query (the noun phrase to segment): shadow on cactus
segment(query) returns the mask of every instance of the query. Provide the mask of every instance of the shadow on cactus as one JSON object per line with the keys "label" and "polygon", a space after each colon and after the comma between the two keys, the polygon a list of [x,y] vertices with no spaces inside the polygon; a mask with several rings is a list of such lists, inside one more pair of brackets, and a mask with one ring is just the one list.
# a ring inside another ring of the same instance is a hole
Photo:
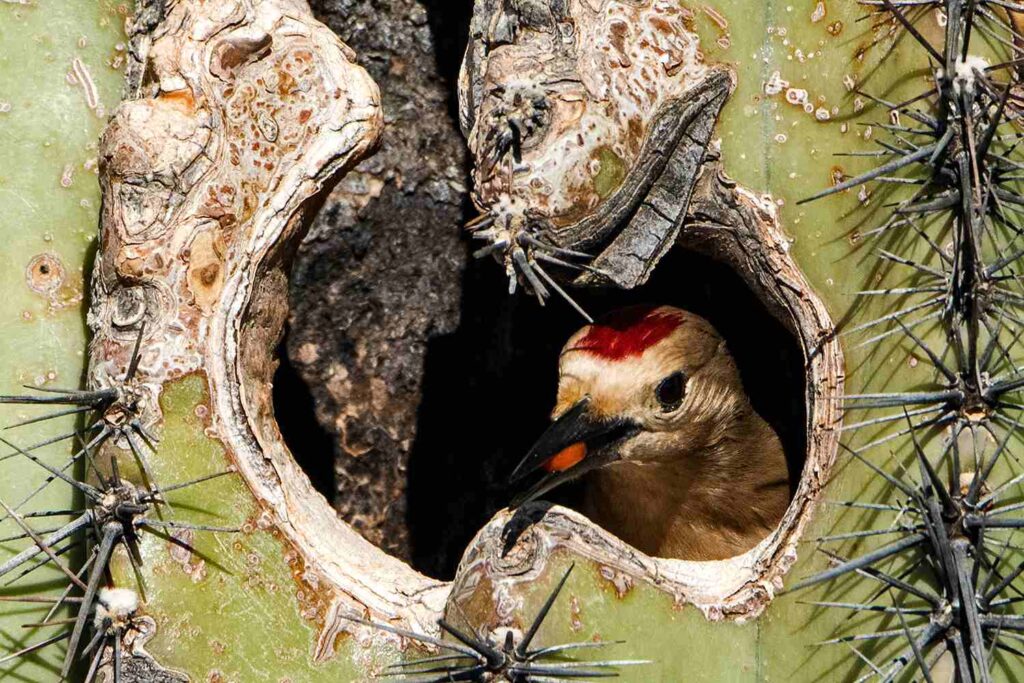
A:
{"label": "shadow on cactus", "polygon": [[[139,532],[153,534],[192,553],[197,552],[189,543],[172,532],[186,530],[232,533],[239,530],[158,519],[152,516],[158,505],[169,506],[164,495],[231,473],[225,472],[182,483],[170,485],[160,491],[140,489],[120,476],[116,458],[109,459],[110,476],[103,475],[86,446],[81,450],[99,485],[80,481],[49,465],[5,439],[0,438],[2,443],[49,472],[48,482],[58,479],[75,489],[85,501],[84,510],[45,510],[22,513],[0,499],[0,506],[6,514],[0,521],[13,520],[23,533],[2,540],[6,542],[29,538],[32,545],[0,565],[0,579],[20,570],[4,585],[18,587],[18,581],[48,563],[66,575],[68,582],[58,598],[39,596],[1,596],[3,602],[53,603],[41,622],[25,626],[34,630],[71,625],[71,629],[46,638],[1,658],[0,663],[6,663],[58,642],[69,641],[60,678],[68,678],[78,657],[90,658],[85,683],[93,682],[101,664],[112,666],[112,681],[121,681],[123,639],[130,631],[147,631],[136,618],[140,594],[145,597],[145,586],[139,576],[138,591],[105,586],[110,583],[109,565],[116,546],[122,546],[135,572],[143,562],[138,546]],[[74,572],[60,557],[88,546],[81,568]],[[69,518],[69,522],[57,527],[34,528],[29,519]],[[70,619],[52,619],[63,606],[72,606],[76,616]],[[20,507],[30,501],[30,497],[15,507]],[[88,640],[83,640],[90,629],[92,633]]]}
{"label": "shadow on cactus", "polygon": [[[926,52],[933,76],[929,89],[903,102],[893,102],[856,90],[884,109],[889,122],[875,124],[889,133],[874,154],[882,164],[803,201],[811,201],[870,182],[913,188],[908,197],[891,205],[891,217],[866,235],[885,244],[877,252],[885,263],[910,278],[899,286],[861,291],[863,297],[882,297],[889,305],[881,316],[846,333],[873,334],[864,344],[873,345],[887,337],[900,336],[934,371],[934,385],[904,392],[853,394],[843,398],[846,413],[883,409],[884,414],[847,424],[845,431],[860,432],[884,428],[860,445],[845,447],[850,456],[871,469],[888,494],[889,501],[847,500],[840,506],[876,511],[890,522],[884,527],[817,538],[833,566],[795,585],[791,591],[856,574],[878,587],[865,602],[815,601],[820,606],[896,616],[896,628],[836,637],[827,643],[873,643],[877,652],[903,640],[893,653],[871,655],[853,647],[869,669],[863,678],[897,679],[913,667],[926,681],[951,668],[962,681],[993,681],[1000,656],[1023,656],[1024,617],[1012,612],[1024,596],[1019,579],[1024,569],[1012,540],[1023,524],[1018,486],[1024,475],[1002,474],[1020,461],[1017,444],[1023,406],[1014,398],[1024,385],[1024,374],[1015,364],[1024,323],[1017,314],[1024,300],[1016,267],[1022,256],[1019,183],[1022,164],[1014,159],[1023,136],[1018,129],[1022,103],[1013,78],[1024,37],[1016,31],[1012,16],[1024,6],[1001,2],[878,0],[863,3],[892,20]],[[918,28],[919,20],[938,11],[945,22],[944,43],[936,47]],[[830,544],[876,538],[887,542],[870,550],[843,556]],[[996,45],[1010,56],[995,65],[969,52],[979,44]],[[870,456],[890,448],[893,456],[880,466]]]}
{"label": "shadow on cactus", "polygon": [[[139,347],[137,343],[121,388],[96,390],[50,390],[51,396],[0,396],[0,402],[31,405],[76,405],[5,427],[9,429],[74,413],[84,413],[92,418],[84,429],[24,449],[0,436],[0,442],[12,450],[2,458],[24,457],[49,473],[42,484],[14,506],[0,499],[1,522],[12,520],[22,533],[0,539],[4,542],[28,540],[33,544],[0,565],[0,577],[8,587],[19,588],[19,581],[47,564],[63,573],[68,582],[57,598],[35,595],[0,596],[0,601],[51,604],[41,621],[25,626],[35,631],[70,625],[70,629],[45,638],[0,658],[0,665],[27,656],[45,647],[67,640],[67,650],[60,675],[63,680],[70,675],[78,658],[88,658],[85,683],[93,682],[101,666],[110,666],[114,682],[122,681],[122,649],[125,636],[150,630],[137,614],[140,593],[145,598],[145,586],[138,570],[143,561],[138,544],[140,532],[153,534],[192,553],[198,552],[185,540],[175,535],[176,531],[236,532],[232,529],[160,519],[158,506],[172,508],[165,495],[230,473],[224,472],[158,488],[132,432],[150,444],[152,438],[133,414],[131,383],[138,365]],[[136,458],[142,478],[149,482],[141,488],[121,476],[117,460],[112,454],[104,467],[95,461],[94,452],[106,439],[123,437]],[[47,485],[57,480],[71,487],[85,503],[81,510],[36,510],[20,513]],[[122,546],[138,580],[138,591],[113,587],[108,566],[117,547]],[[77,439],[82,447],[59,468],[47,464],[28,451],[59,441]],[[86,548],[85,558],[76,572],[61,558]],[[69,619],[53,619],[64,606],[72,606],[75,616]],[[35,528],[30,520],[44,519],[47,528]],[[80,480],[76,473],[84,470],[86,480]],[[70,520],[54,526],[54,519]],[[84,459],[84,468],[74,466]]]}
{"label": "shadow on cactus", "polygon": [[643,660],[574,661],[565,658],[565,654],[576,650],[602,648],[623,642],[588,642],[561,644],[532,649],[531,645],[573,570],[571,565],[543,604],[526,631],[518,638],[512,629],[507,630],[500,644],[475,630],[469,635],[443,619],[437,621],[441,632],[452,637],[455,641],[448,641],[354,617],[346,617],[353,621],[441,650],[447,654],[404,661],[387,666],[383,676],[419,683],[444,683],[448,681],[485,682],[503,677],[512,683],[541,683],[545,681],[582,680],[618,677],[617,668],[651,663]]}

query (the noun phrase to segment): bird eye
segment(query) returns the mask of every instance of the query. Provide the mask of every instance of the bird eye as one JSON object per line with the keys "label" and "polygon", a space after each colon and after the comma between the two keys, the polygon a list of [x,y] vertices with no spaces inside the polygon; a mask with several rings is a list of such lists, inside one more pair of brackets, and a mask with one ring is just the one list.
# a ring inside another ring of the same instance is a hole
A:
{"label": "bird eye", "polygon": [[657,399],[661,405],[663,412],[671,412],[680,406],[685,395],[686,377],[683,372],[676,372],[662,380],[658,385],[655,392]]}

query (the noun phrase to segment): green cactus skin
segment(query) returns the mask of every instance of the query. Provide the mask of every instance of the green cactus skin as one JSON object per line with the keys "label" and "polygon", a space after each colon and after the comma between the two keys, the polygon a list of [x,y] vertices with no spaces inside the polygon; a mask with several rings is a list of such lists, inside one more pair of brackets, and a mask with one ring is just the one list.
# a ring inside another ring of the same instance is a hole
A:
{"label": "green cactus skin", "polygon": [[[148,594],[147,614],[157,620],[157,634],[146,648],[163,667],[188,674],[192,680],[268,681],[341,681],[357,679],[364,666],[390,658],[386,651],[355,654],[349,641],[340,643],[338,655],[321,664],[314,661],[312,648],[322,607],[313,600],[300,598],[296,574],[303,569],[277,530],[265,523],[251,495],[236,476],[228,476],[168,495],[177,521],[242,529],[241,534],[196,532],[188,541],[197,552],[191,554],[155,537],[147,536],[142,546]],[[161,482],[183,481],[222,471],[230,465],[221,444],[204,436],[210,402],[202,379],[193,375],[165,387],[162,405],[166,418],[159,451],[153,458],[154,475]],[[122,553],[112,565],[119,583],[133,585],[132,569]],[[129,456],[122,459],[124,468],[135,467]]]}
{"label": "green cactus skin", "polygon": [[[110,110],[117,104],[123,83],[124,21],[132,3],[87,0],[78,2],[0,3],[0,209],[3,243],[0,253],[0,281],[4,295],[0,305],[3,334],[0,354],[0,394],[23,393],[23,386],[79,386],[85,365],[84,303],[89,261],[94,250],[100,194],[96,176],[97,140]],[[41,635],[20,627],[41,618],[47,610],[37,605],[0,606],[0,652],[5,653],[36,641]],[[45,472],[26,460],[15,458],[2,461],[0,498],[13,505],[44,480]],[[21,662],[0,664],[0,679],[15,681],[45,681],[64,654],[59,644]],[[25,446],[71,430],[75,423],[73,416],[21,427],[2,434]],[[76,504],[67,486],[54,484],[25,509],[68,508]],[[33,573],[29,585],[58,593],[60,572],[48,565]],[[6,425],[51,411],[37,408],[0,406],[0,424]],[[64,443],[40,451],[48,462],[59,462],[71,455],[70,445]],[[20,541],[0,544],[0,563],[23,547]],[[10,519],[0,524],[0,537],[18,533],[17,526]],[[3,445],[0,455],[11,451]]]}

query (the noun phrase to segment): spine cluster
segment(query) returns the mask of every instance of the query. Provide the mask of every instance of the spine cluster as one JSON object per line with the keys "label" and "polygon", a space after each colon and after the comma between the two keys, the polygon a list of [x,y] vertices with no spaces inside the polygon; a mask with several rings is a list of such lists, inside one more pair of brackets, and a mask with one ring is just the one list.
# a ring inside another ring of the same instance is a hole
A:
{"label": "spine cluster", "polygon": [[[1020,154],[1022,100],[1016,86],[1024,39],[1015,29],[1014,17],[1024,6],[1000,0],[871,0],[863,3],[872,14],[891,22],[925,54],[932,75],[927,89],[906,101],[895,102],[857,90],[886,114],[878,150],[866,153],[879,161],[875,168],[805,200],[810,201],[872,182],[901,195],[883,222],[870,232],[885,271],[900,283],[860,294],[883,299],[882,315],[847,332],[866,336],[861,345],[871,346],[893,337],[934,370],[931,383],[904,391],[845,395],[849,456],[872,471],[871,497],[837,503],[880,525],[817,539],[831,567],[800,582],[794,589],[830,582],[834,592],[866,593],[856,582],[868,582],[866,599],[815,603],[832,608],[882,615],[880,630],[843,635],[826,642],[850,644],[865,664],[865,678],[931,680],[937,666],[954,666],[959,681],[997,680],[1008,659],[1024,655],[1019,646],[1024,620],[1015,610],[1024,592],[1024,565],[1013,541],[1024,524],[1019,490],[1020,436],[1024,368],[1018,367],[1024,324],[1020,314],[1024,300],[1019,269],[1024,252],[1021,223],[1024,198],[1020,193],[1024,156]],[[944,42],[937,46],[917,28],[937,16],[944,20]],[[1002,52],[1006,57],[998,64],[972,54],[972,49]]]}

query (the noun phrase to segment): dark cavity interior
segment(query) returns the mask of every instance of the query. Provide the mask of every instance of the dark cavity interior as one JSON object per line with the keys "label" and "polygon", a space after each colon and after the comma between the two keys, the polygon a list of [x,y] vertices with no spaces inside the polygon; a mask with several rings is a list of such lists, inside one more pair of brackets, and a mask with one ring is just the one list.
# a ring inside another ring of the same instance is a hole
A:
{"label": "dark cavity interior", "polygon": [[[585,322],[557,298],[543,308],[522,293],[510,298],[503,291],[507,284],[499,267],[489,259],[469,265],[464,275],[460,325],[454,333],[433,338],[428,345],[415,437],[407,470],[407,516],[410,546],[405,554],[415,569],[436,578],[451,579],[468,542],[496,511],[507,505],[515,491],[507,485],[508,476],[548,423],[556,392],[558,354],[565,340]],[[672,304],[706,317],[726,339],[755,408],[777,431],[785,447],[793,484],[800,478],[805,454],[804,358],[795,337],[774,318],[731,268],[700,255],[677,250],[665,258],[648,284],[634,291],[580,292],[577,300],[595,317],[615,308],[636,303]],[[280,428],[293,453],[327,499],[338,501],[332,467],[332,438],[316,424],[310,394],[284,358],[273,387]],[[579,483],[549,493],[545,499],[572,507],[579,498]]]}

